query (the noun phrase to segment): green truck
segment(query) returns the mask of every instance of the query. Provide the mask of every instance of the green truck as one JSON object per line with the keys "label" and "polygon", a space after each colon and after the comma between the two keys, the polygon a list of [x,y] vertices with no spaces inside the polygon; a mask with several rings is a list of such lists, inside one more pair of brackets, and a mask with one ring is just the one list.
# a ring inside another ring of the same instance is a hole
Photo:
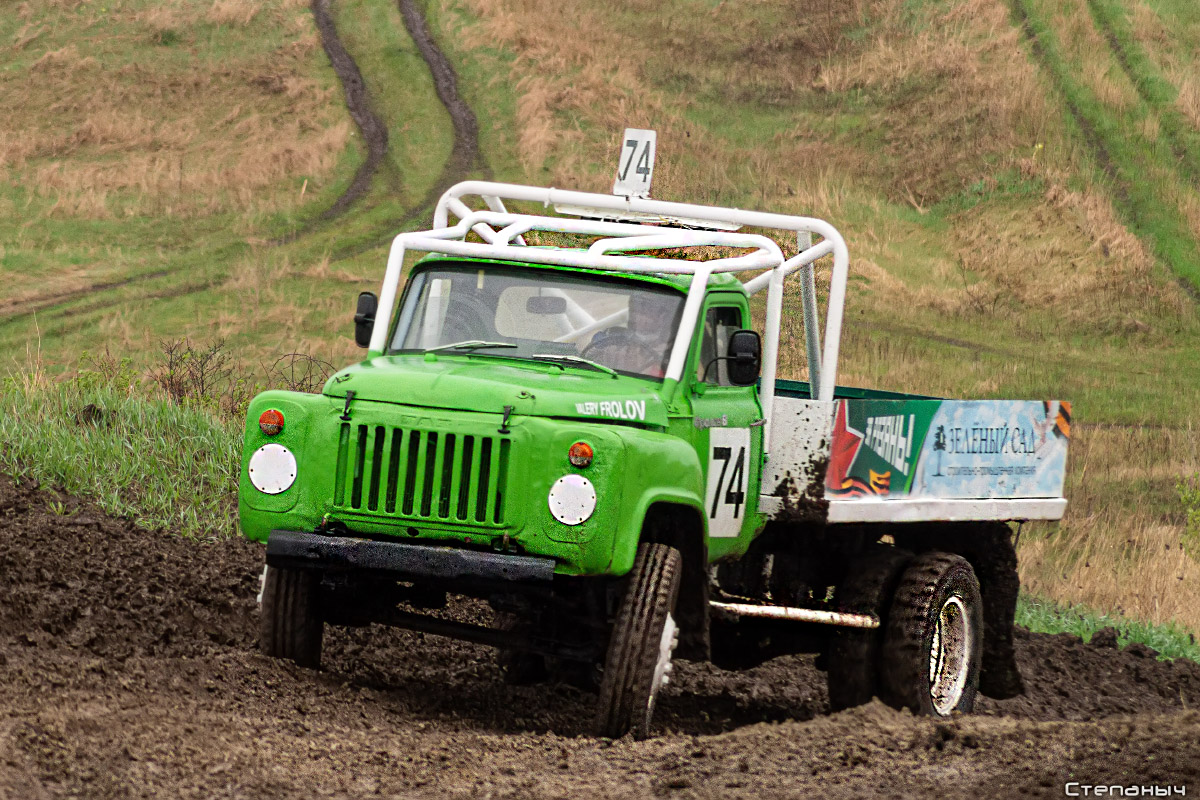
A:
{"label": "green truck", "polygon": [[[1012,521],[1060,518],[1071,407],[1060,401],[956,401],[835,385],[849,255],[834,227],[813,218],[477,181],[458,184],[440,198],[432,229],[395,237],[380,295],[360,294],[354,332],[367,357],[331,376],[320,394],[265,391],[249,405],[238,506],[244,535],[266,544],[260,646],[271,655],[318,667],[324,625],[388,624],[492,645],[511,682],[542,680],[550,668],[591,683],[598,692],[597,734],[646,736],[673,658],[704,659],[809,646],[822,654],[834,710],[879,698],[935,717],[970,711],[978,692],[1005,698],[1022,691],[1011,648],[1017,581]],[[777,379],[785,284],[799,289],[809,382]],[[486,601],[494,611],[493,624],[477,624],[443,612],[451,595]],[[813,263],[833,258],[822,326]],[[774,238],[740,229],[781,231],[796,238],[798,255],[786,258]],[[505,202],[556,208],[545,215],[511,212]],[[426,252],[403,280],[406,254]]]}

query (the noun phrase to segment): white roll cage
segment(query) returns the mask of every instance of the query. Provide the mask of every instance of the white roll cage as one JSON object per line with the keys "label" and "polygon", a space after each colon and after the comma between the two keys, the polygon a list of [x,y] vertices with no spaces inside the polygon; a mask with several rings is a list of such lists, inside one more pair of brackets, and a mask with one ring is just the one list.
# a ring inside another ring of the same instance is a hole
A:
{"label": "white roll cage", "polygon": [[[784,277],[800,270],[807,351],[812,398],[833,401],[849,260],[846,242],[831,224],[815,218],[481,181],[465,181],[446,190],[436,206],[433,230],[400,234],[392,241],[376,319],[390,320],[395,308],[405,253],[409,250],[551,265],[581,267],[627,273],[693,274],[682,318],[665,375],[672,393],[680,381],[710,274],[769,269],[742,284],[749,295],[768,288],[760,397],[765,418],[764,440],[769,442],[779,347]],[[776,229],[796,232],[799,254],[786,260],[776,243],[763,235],[719,231],[674,229],[651,224],[539,216],[507,212],[503,200],[538,202],[550,206],[593,210],[597,216],[661,220]],[[667,258],[648,259],[617,254],[626,251],[646,251],[709,245],[751,249],[746,255],[698,261]],[[521,235],[534,230],[604,236],[585,251],[527,247]],[[822,357],[813,262],[829,253],[834,256]],[[389,325],[375,325],[368,350],[375,355],[384,353]],[[479,196],[490,210],[474,211],[461,198]],[[485,243],[465,242],[468,231],[474,231]],[[807,245],[813,233],[823,238],[816,246]],[[450,212],[460,220],[455,226],[448,225]]]}

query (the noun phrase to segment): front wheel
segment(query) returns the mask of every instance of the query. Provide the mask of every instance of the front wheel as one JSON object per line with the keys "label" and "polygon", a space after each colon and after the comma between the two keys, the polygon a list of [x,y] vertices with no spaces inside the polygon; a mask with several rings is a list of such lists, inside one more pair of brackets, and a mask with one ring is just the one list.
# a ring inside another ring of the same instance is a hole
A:
{"label": "front wheel", "polygon": [[319,668],[324,624],[318,604],[320,574],[309,570],[286,569],[268,566],[265,573],[262,597],[260,647],[267,656],[292,660],[302,667]]}
{"label": "front wheel", "polygon": [[632,729],[635,738],[642,739],[649,736],[651,722],[660,690],[669,680],[672,656],[678,641],[678,630],[674,616],[680,585],[682,558],[678,550],[665,544],[644,543],[639,546],[627,588],[611,636],[601,682],[597,726],[599,735],[614,738],[620,737]]}
{"label": "front wheel", "polygon": [[978,689],[983,628],[980,589],[971,565],[962,556],[932,552],[918,556],[903,572],[893,600],[884,639],[881,682],[885,700],[894,706],[908,708],[915,713],[946,718],[955,712],[966,713],[972,711]]}

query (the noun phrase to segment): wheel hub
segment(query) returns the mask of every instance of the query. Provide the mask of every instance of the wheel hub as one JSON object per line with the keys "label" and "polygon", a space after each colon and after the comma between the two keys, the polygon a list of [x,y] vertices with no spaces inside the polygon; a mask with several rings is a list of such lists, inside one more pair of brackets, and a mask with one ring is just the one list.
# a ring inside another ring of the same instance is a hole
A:
{"label": "wheel hub", "polygon": [[949,716],[961,701],[969,673],[970,645],[972,633],[971,626],[964,601],[957,595],[951,595],[945,602],[939,611],[931,642],[929,662],[929,689],[934,711],[941,716]]}
{"label": "wheel hub", "polygon": [[669,682],[669,676],[672,669],[672,656],[678,640],[678,629],[673,614],[667,613],[659,646],[658,655],[647,706],[648,713],[652,713],[659,690]]}

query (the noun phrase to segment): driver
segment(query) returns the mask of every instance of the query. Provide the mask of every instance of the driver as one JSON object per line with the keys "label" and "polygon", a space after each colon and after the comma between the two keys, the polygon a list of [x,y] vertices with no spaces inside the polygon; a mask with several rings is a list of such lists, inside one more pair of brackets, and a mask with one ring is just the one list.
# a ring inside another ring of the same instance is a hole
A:
{"label": "driver", "polygon": [[657,293],[637,292],[630,296],[627,328],[612,328],[605,332],[609,335],[596,344],[596,352],[591,356],[617,370],[640,373],[654,377],[664,377],[672,343],[677,303]]}

